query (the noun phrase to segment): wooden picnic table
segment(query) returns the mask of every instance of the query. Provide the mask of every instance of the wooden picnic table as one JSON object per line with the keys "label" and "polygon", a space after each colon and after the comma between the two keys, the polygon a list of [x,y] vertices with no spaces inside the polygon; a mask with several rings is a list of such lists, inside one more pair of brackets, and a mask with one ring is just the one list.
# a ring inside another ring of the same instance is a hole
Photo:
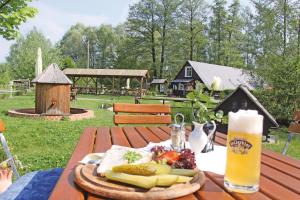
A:
{"label": "wooden picnic table", "polygon": [[[75,149],[69,161],[55,187],[50,197],[51,200],[79,200],[86,199],[90,200],[105,199],[104,197],[95,196],[84,191],[74,184],[73,170],[80,160],[87,154],[95,152],[104,152],[110,148],[112,144],[138,148],[145,147],[149,142],[153,142],[157,143],[166,140],[170,139],[170,128],[166,127],[102,127],[98,128],[85,128]],[[209,172],[205,172],[206,178],[205,184],[200,190],[195,193],[178,199],[185,200],[189,199],[194,200],[198,199],[205,200],[265,200],[275,199],[281,200],[285,199],[290,200],[300,200],[300,161],[265,149],[262,153],[261,169],[260,188],[259,192],[248,194],[235,193],[227,191],[223,185],[223,176]],[[226,135],[217,132],[215,143],[221,145],[226,145]]]}

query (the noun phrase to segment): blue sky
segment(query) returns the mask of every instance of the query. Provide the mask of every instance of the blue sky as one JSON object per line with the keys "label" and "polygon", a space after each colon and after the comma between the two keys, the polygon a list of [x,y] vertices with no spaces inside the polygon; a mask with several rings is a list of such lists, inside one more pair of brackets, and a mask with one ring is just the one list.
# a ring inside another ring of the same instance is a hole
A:
{"label": "blue sky", "polygon": [[[101,24],[111,24],[115,26],[125,21],[128,14],[129,6],[139,1],[137,0],[38,0],[40,1],[33,0],[31,6],[35,7],[40,11],[33,19],[29,19],[27,22],[20,26],[20,30],[21,34],[26,34],[35,26],[48,38],[54,43],[60,40],[63,35],[70,27],[78,22],[80,22],[86,25],[97,26]],[[7,55],[8,55],[10,45],[15,41],[7,41],[0,36],[0,62],[4,62]],[[245,5],[248,0],[240,0]]]}

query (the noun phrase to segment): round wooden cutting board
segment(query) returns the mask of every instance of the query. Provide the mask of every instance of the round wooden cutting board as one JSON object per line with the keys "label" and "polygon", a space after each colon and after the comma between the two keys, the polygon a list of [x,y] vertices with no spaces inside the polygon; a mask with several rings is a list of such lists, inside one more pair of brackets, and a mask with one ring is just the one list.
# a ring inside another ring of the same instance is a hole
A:
{"label": "round wooden cutting board", "polygon": [[78,165],[75,169],[75,181],[81,188],[90,193],[113,199],[138,200],[145,200],[172,199],[184,196],[193,193],[199,189],[204,184],[205,180],[205,176],[203,172],[199,171],[189,183],[180,184],[176,184],[170,187],[155,187],[149,190],[144,189],[132,186],[126,184],[118,183],[110,181],[103,177],[98,177],[96,174],[96,165]]}

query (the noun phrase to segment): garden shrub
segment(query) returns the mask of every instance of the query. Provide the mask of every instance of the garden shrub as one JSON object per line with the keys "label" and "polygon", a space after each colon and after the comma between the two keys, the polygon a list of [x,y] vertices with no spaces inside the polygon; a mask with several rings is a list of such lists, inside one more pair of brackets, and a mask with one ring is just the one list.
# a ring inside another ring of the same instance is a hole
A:
{"label": "garden shrub", "polygon": [[298,108],[300,108],[300,102],[299,97],[297,101],[297,97],[293,92],[289,92],[286,90],[279,90],[275,91],[271,89],[261,89],[253,91],[254,95],[265,108],[272,114],[274,118],[276,118],[277,122],[283,125],[288,125],[292,119],[294,111]]}

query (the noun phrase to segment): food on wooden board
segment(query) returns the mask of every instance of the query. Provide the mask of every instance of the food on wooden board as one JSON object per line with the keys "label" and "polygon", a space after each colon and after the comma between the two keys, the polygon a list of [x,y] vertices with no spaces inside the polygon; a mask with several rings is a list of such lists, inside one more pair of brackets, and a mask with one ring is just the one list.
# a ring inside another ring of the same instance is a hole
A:
{"label": "food on wooden board", "polygon": [[181,176],[168,174],[163,174],[159,175],[149,176],[133,175],[124,173],[116,172],[114,172],[109,170],[105,172],[105,177],[110,180],[119,182],[136,186],[146,189],[150,189],[156,186],[161,186],[168,187],[174,184],[179,183],[184,183],[188,182],[192,180],[192,177]]}
{"label": "food on wooden board", "polygon": [[182,176],[179,175],[177,180],[176,183],[185,183],[190,182],[193,178],[194,177]]}
{"label": "food on wooden board", "polygon": [[134,163],[142,158],[142,156],[139,152],[131,151],[127,151],[123,156],[123,158],[125,161],[126,159],[129,164]]}
{"label": "food on wooden board", "polygon": [[176,183],[178,178],[178,176],[176,175],[164,174],[160,174],[162,175],[158,175],[154,176],[158,179],[157,180],[156,186],[170,186]]}
{"label": "food on wooden board", "polygon": [[168,151],[164,153],[157,157],[156,158],[155,160],[159,162],[159,161],[163,161],[161,160],[166,159],[167,163],[171,165],[175,163],[175,162],[179,160],[179,158],[180,154],[178,152],[174,151]]}
{"label": "food on wooden board", "polygon": [[109,180],[115,181],[132,185],[147,189],[157,186],[170,186],[179,183],[185,183],[191,181],[196,172],[193,168],[196,168],[194,153],[189,149],[184,149],[179,152],[173,150],[169,150],[161,146],[156,146],[152,148],[150,152],[144,150],[118,146],[114,146],[106,152],[97,170],[97,174],[103,175]]}
{"label": "food on wooden board", "polygon": [[142,164],[126,164],[124,165],[114,166],[112,169],[113,172],[118,172],[130,174],[135,175],[141,175],[146,176],[155,175],[156,173],[156,168],[154,166]]}
{"label": "food on wooden board", "polygon": [[149,162],[151,163],[144,163],[143,165],[154,167],[156,170],[155,174],[159,175],[160,174],[169,174],[172,168],[168,165],[164,164],[160,164]]}
{"label": "food on wooden board", "polygon": [[153,154],[153,153],[144,150],[125,147],[119,146],[115,146],[113,145],[111,149],[106,152],[98,168],[97,169],[97,174],[99,175],[103,175],[105,171],[110,170],[111,170],[113,166],[116,166],[125,164],[129,164],[130,161],[133,164],[137,164],[150,162],[152,160]]}
{"label": "food on wooden board", "polygon": [[153,176],[145,176],[135,175],[131,175],[124,173],[114,172],[109,170],[105,172],[105,176],[107,179],[115,181],[132,185],[147,189],[149,189],[156,186],[157,181],[157,177]]}
{"label": "food on wooden board", "polygon": [[193,177],[196,173],[196,171],[191,169],[182,169],[172,168],[170,172],[170,174],[185,176]]}
{"label": "food on wooden board", "polygon": [[180,151],[179,159],[173,165],[174,168],[192,169],[196,168],[197,167],[196,164],[195,156],[194,152],[193,152],[189,149],[184,149]]}
{"label": "food on wooden board", "polygon": [[177,152],[173,150],[167,150],[165,147],[161,146],[155,146],[151,148],[151,152],[155,153],[154,154],[154,160],[158,162],[159,163],[166,163],[170,165],[174,168],[192,169],[196,168],[195,155],[190,149],[183,149],[179,152]]}

